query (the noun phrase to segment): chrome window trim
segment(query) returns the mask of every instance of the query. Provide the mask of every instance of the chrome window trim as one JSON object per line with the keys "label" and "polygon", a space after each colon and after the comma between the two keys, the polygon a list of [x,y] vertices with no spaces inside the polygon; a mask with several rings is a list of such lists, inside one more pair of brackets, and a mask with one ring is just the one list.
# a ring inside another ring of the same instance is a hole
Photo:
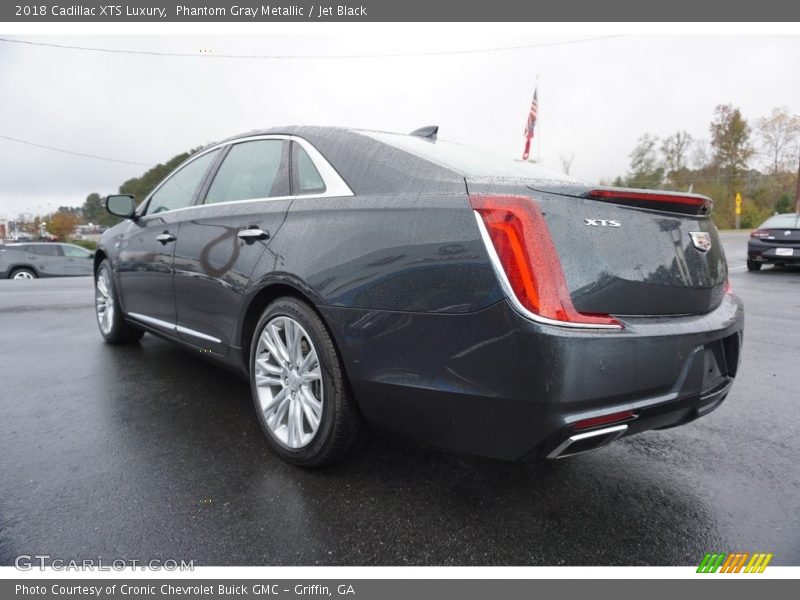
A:
{"label": "chrome window trim", "polygon": [[169,331],[190,335],[197,338],[216,343],[222,343],[222,340],[192,329],[139,313],[131,312],[126,316]]}
{"label": "chrome window trim", "polygon": [[483,242],[490,259],[493,269],[503,291],[515,310],[524,317],[538,323],[566,328],[600,330],[613,330],[618,331],[622,330],[622,325],[578,323],[560,321],[548,318],[535,314],[522,305],[513,290],[501,263],[482,218],[478,211],[473,211],[480,233]]}
{"label": "chrome window trim", "polygon": [[[349,197],[355,195],[336,170],[312,144],[303,138],[294,135],[276,134],[261,134],[230,140],[216,144],[190,157],[169,174],[147,197],[141,205],[146,208],[152,197],[175,174],[186,166],[204,155],[213,151],[219,151],[225,147],[245,142],[264,140],[280,140],[297,142],[306,152],[324,181],[326,188],[324,192],[317,194],[296,194],[285,196],[229,201],[207,204],[192,205],[158,213],[158,215],[206,207],[212,207],[246,203],[275,201],[300,198],[308,198]],[[156,215],[143,214],[140,218],[145,218]]]}

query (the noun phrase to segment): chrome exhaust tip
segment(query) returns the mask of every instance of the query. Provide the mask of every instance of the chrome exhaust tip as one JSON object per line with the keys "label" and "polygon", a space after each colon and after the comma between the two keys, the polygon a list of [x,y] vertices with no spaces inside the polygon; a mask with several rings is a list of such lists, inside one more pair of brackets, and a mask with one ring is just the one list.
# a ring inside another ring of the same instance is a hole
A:
{"label": "chrome exhaust tip", "polygon": [[628,431],[628,424],[623,424],[580,433],[575,433],[560,444],[551,452],[547,456],[548,459],[558,459],[594,451],[606,446],[620,437]]}

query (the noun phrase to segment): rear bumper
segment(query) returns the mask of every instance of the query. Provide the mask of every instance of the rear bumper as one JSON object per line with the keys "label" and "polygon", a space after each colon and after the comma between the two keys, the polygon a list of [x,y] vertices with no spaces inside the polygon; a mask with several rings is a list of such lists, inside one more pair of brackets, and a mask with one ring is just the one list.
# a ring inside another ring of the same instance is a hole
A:
{"label": "rear bumper", "polygon": [[[762,242],[758,240],[751,240],[748,244],[748,259],[755,262],[773,264],[777,263],[784,264],[800,264],[800,247],[787,245],[783,246],[772,244]],[[792,251],[792,256],[779,255],[778,251],[787,249],[789,247]]]}
{"label": "rear bumper", "polygon": [[707,315],[651,318],[622,318],[624,331],[572,330],[534,323],[517,314],[505,300],[479,313],[448,315],[371,311],[322,307],[340,349],[357,399],[366,419],[426,442],[461,451],[512,460],[544,458],[573,434],[576,421],[622,411],[635,411],[636,418],[626,423],[625,435],[683,424],[717,408],[728,393],[738,365],[744,314],[739,300],[727,294],[719,307]]}

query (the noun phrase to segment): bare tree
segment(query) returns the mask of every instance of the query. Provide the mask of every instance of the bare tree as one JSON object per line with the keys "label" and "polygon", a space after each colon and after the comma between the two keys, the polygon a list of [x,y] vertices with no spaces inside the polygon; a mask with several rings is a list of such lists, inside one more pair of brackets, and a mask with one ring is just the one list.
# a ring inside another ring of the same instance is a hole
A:
{"label": "bare tree", "polygon": [[691,153],[692,154],[691,159],[692,166],[697,169],[702,169],[708,166],[711,162],[711,149],[708,140],[704,139],[699,139],[694,142]]}
{"label": "bare tree", "polygon": [[570,173],[572,164],[574,160],[574,152],[567,154],[561,154],[560,159],[561,164],[563,172],[567,175],[571,174]]}
{"label": "bare tree", "polygon": [[797,144],[800,139],[800,117],[794,116],[784,107],[773,109],[771,115],[757,119],[756,124],[756,134],[759,144],[759,148],[769,162],[769,167],[773,175],[786,168],[789,161],[793,162],[796,155]]}
{"label": "bare tree", "polygon": [[663,140],[661,146],[661,152],[663,156],[666,168],[668,173],[679,171],[686,166],[688,159],[688,153],[693,140],[692,136],[686,131],[679,131]]}

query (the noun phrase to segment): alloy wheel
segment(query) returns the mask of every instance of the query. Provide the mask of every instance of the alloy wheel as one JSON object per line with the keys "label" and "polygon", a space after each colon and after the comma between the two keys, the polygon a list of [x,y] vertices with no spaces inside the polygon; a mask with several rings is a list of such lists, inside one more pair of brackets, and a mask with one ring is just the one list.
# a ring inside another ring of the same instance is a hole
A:
{"label": "alloy wheel", "polygon": [[101,267],[96,279],[95,293],[96,313],[99,325],[101,330],[104,335],[109,335],[113,326],[114,310],[113,285],[108,269]]}
{"label": "alloy wheel", "polygon": [[315,437],[319,429],[323,413],[324,391],[320,362],[314,345],[307,331],[295,320],[286,316],[276,316],[265,325],[259,336],[254,364],[255,370],[255,384],[260,408],[263,414],[265,423],[276,440],[285,447],[294,450],[307,446]]}
{"label": "alloy wheel", "polygon": [[27,271],[19,271],[13,275],[13,279],[16,280],[31,280],[35,279],[35,278],[32,273],[31,273]]}

